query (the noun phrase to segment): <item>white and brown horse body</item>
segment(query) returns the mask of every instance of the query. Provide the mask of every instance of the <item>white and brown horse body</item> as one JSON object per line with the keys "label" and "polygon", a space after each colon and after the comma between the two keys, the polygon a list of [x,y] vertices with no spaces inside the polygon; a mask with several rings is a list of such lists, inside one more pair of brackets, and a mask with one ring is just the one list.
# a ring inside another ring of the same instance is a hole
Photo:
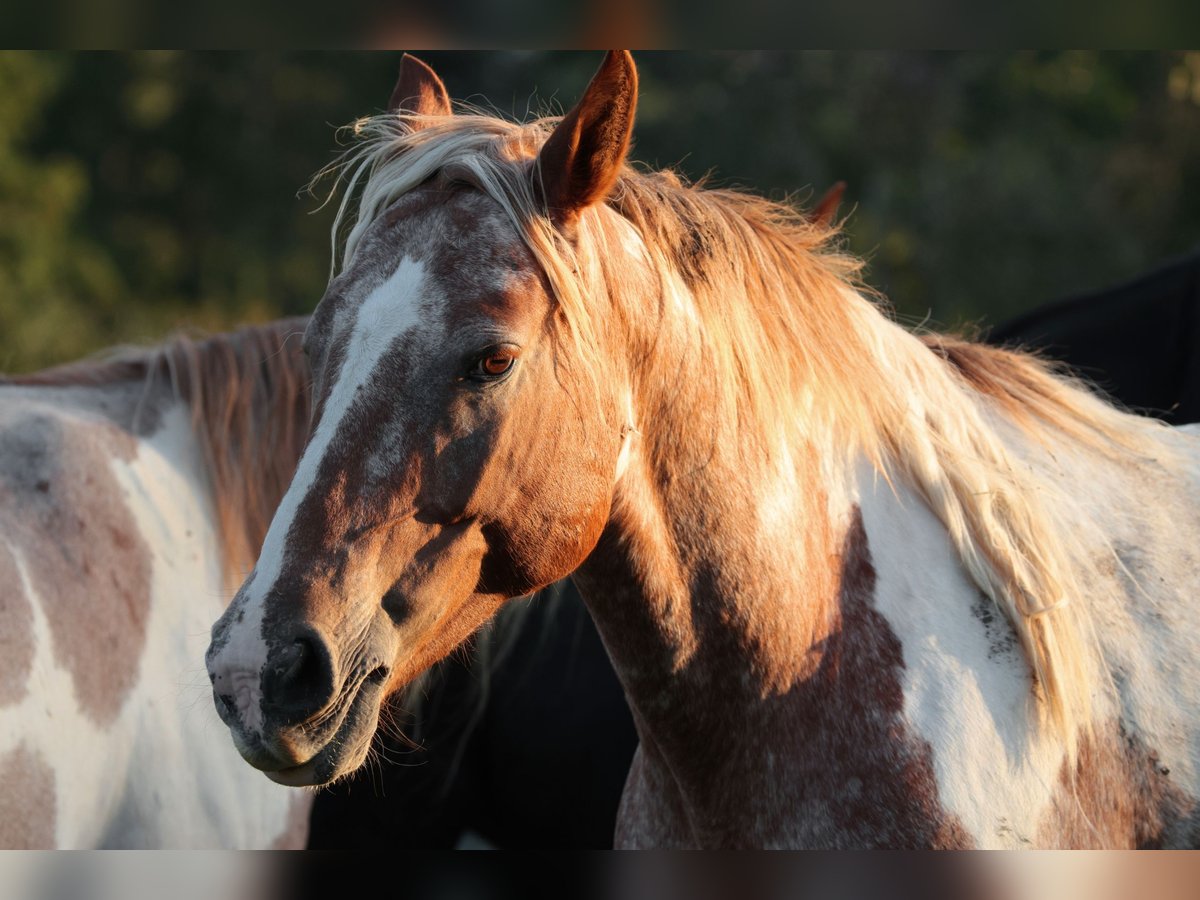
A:
{"label": "white and brown horse body", "polygon": [[946,819],[969,845],[985,847],[1191,847],[1200,843],[1200,688],[1192,674],[1200,656],[1200,574],[1193,565],[1192,537],[1200,531],[1200,448],[1193,439],[1162,432],[1162,441],[1194,461],[1182,470],[1133,463],[1124,471],[1085,457],[1041,461],[1066,492],[1088,500],[1082,508],[1102,523],[1109,540],[1091,547],[1094,568],[1084,580],[1088,609],[1099,645],[1104,690],[1096,690],[1091,718],[1072,767],[1061,741],[1030,721],[1030,672],[1011,624],[958,567],[944,528],[915,495],[861,485],[862,547],[875,572],[873,606],[881,629],[899,652],[895,666],[879,671],[876,687],[892,684],[903,704],[894,710],[915,754],[929,761],[929,787]]}
{"label": "white and brown horse body", "polygon": [[[173,387],[165,369],[154,379],[140,360],[82,365],[0,385],[0,684],[0,846],[11,848],[254,848],[303,845],[310,798],[255,777],[231,748],[204,694],[203,652],[211,620],[225,608],[227,539],[218,524],[213,475],[193,425],[194,409]],[[279,355],[279,332],[262,328],[263,344]],[[233,358],[219,338],[206,347]]]}
{"label": "white and brown horse body", "polygon": [[1200,447],[1193,438],[1119,412],[1030,358],[949,339],[917,339],[889,321],[852,286],[853,263],[830,249],[826,226],[747,195],[687,188],[669,174],[639,174],[625,165],[638,81],[629,55],[610,54],[578,106],[561,121],[518,126],[482,116],[453,116],[443,85],[426,66],[406,56],[390,113],[359,124],[365,148],[349,165],[365,181],[344,261],[305,334],[315,373],[316,426],[251,575],[214,629],[207,662],[218,707],[245,759],[283,784],[324,783],[363,763],[383,698],[464,640],[506,600],[574,572],[634,710],[641,743],[625,792],[617,840],[628,846],[950,847],[1194,845],[1200,769],[1199,629],[1194,551],[1200,530]]}
{"label": "white and brown horse body", "polygon": [[[865,466],[861,477],[833,507],[835,588],[827,635],[812,649],[810,666],[776,670],[786,643],[806,644],[812,596],[780,579],[767,592],[795,615],[774,617],[767,647],[757,622],[749,621],[728,656],[708,657],[673,673],[642,672],[649,649],[624,638],[640,624],[628,615],[628,598],[595,589],[586,593],[636,707],[652,705],[625,795],[617,838],[625,846],[982,847],[1008,848],[1053,847],[1195,846],[1200,837],[1196,798],[1200,793],[1200,693],[1190,672],[1198,657],[1197,574],[1186,562],[1194,551],[1178,542],[1181,522],[1195,528],[1198,490],[1148,474],[1144,495],[1175,515],[1150,522],[1121,508],[1096,512],[1119,526],[1118,543],[1131,576],[1154,589],[1136,597],[1102,547],[1096,547],[1095,610],[1120,702],[1099,706],[1092,736],[1083,741],[1072,780],[1063,743],[1042,733],[1030,712],[1030,670],[1012,626],[963,571],[943,527],[914,492],[890,487]],[[584,568],[585,588],[637,563],[620,550],[621,532],[615,529]],[[718,627],[691,615],[667,619],[678,633]],[[1097,472],[1080,469],[1074,489],[1095,496]],[[1149,530],[1162,542],[1155,553],[1142,552]],[[796,682],[762,686],[765,673]],[[695,694],[706,697],[702,705],[680,701]]]}

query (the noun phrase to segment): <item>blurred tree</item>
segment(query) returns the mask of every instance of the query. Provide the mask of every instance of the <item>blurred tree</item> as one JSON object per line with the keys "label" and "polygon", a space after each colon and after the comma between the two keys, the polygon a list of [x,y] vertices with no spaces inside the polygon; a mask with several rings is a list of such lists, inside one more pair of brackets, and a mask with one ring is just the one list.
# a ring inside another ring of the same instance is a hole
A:
{"label": "blurred tree", "polygon": [[[635,147],[637,158],[777,196],[796,194],[802,202],[840,178],[849,183],[847,244],[869,260],[868,277],[905,317],[997,321],[1056,297],[1119,281],[1200,243],[1200,207],[1189,201],[1200,186],[1200,53],[919,53],[863,52],[638,53],[643,85]],[[336,149],[333,127],[378,109],[388,96],[399,59],[394,53],[160,53],[0,53],[0,369],[22,370],[64,360],[115,342],[155,340],[177,325],[217,328],[312,309],[328,274],[330,212],[300,190]],[[422,54],[446,79],[452,95],[514,116],[569,107],[599,60],[595,53],[430,53]]]}
{"label": "blurred tree", "polygon": [[1197,54],[1060,52],[1019,54],[943,53],[765,53],[648,55],[647,89],[656,96],[639,117],[639,151],[669,162],[688,152],[684,167],[697,172],[712,167],[735,182],[778,195],[810,185],[818,193],[835,180],[847,180],[853,211],[846,228],[849,246],[870,261],[867,280],[887,294],[900,313],[955,324],[965,319],[999,320],[1052,299],[1121,280],[1200,244],[1200,207],[1191,201],[1200,173],[1200,93],[1189,86],[1200,81]]}
{"label": "blurred tree", "polygon": [[43,129],[46,104],[63,82],[64,70],[60,60],[27,53],[0,55],[0,206],[0,335],[0,365],[17,368],[78,354],[96,346],[91,337],[100,306],[79,304],[79,297],[96,298],[98,304],[108,304],[121,294],[120,274],[102,247],[87,238],[77,224],[88,198],[89,180],[79,160],[65,154],[37,154],[29,151],[31,137]]}

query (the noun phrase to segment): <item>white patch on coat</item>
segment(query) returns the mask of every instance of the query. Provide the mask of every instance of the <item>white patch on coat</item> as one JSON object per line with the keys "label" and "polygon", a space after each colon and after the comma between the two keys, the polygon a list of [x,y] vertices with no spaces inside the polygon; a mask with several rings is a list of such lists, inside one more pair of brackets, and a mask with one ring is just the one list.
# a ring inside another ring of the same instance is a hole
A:
{"label": "white patch on coat", "polygon": [[763,480],[758,490],[758,528],[764,539],[776,541],[781,533],[789,533],[796,528],[802,507],[798,501],[800,486],[796,462],[786,437],[780,436],[775,453],[770,461],[771,469],[770,475]]}
{"label": "white patch on coat", "polygon": [[322,462],[355,403],[361,387],[366,384],[394,343],[421,323],[421,308],[425,295],[425,267],[419,262],[405,257],[387,279],[373,289],[354,312],[354,321],[342,366],[325,403],[321,419],[302,456],[293,479],[271,523],[256,568],[239,601],[244,618],[229,627],[226,641],[213,662],[214,685],[219,692],[232,694],[244,725],[251,734],[258,734],[262,724],[261,672],[267,660],[267,646],[263,629],[266,598],[281,573],[287,547],[287,539],[300,506],[314,486]]}
{"label": "white patch on coat", "polygon": [[[1053,797],[1062,791],[1063,747],[1039,726],[1028,663],[1016,642],[1001,651],[977,615],[988,603],[963,572],[944,529],[920,499],[898,485],[899,497],[865,465],[859,475],[860,502],[877,576],[876,604],[901,642],[905,664],[903,683],[906,725],[931,746],[940,801],[982,847],[1021,847],[1038,838]],[[1095,548],[1095,566],[1087,575],[1084,614],[1098,637],[1104,670],[1093,689],[1093,721],[1103,726],[1116,719],[1187,797],[1200,796],[1200,687],[1193,671],[1200,644],[1200,551],[1191,540],[1200,523],[1200,426],[1161,432],[1164,443],[1178,452],[1183,464],[1169,471],[1139,458],[1107,463],[1063,450],[1044,463],[1032,452],[1025,462],[1051,467],[1069,493],[1088,497],[1093,517],[1106,532]],[[992,629],[1005,626],[1006,616],[992,604]]]}
{"label": "white patch on coat", "polygon": [[664,290],[671,302],[671,307],[678,316],[680,321],[692,328],[699,329],[703,327],[692,293],[677,276],[672,275],[664,281]]}
{"label": "white patch on coat", "polygon": [[[1175,448],[1185,462],[1178,470],[1167,472],[1136,463],[1107,477],[1131,483],[1139,504],[1099,514],[1113,538],[1120,562],[1116,575],[1122,590],[1114,600],[1099,593],[1091,599],[1097,634],[1115,680],[1126,730],[1157,756],[1159,767],[1169,771],[1171,783],[1190,797],[1200,797],[1200,682],[1194,670],[1200,651],[1200,551],[1194,539],[1200,525],[1200,426],[1193,425],[1163,431],[1164,441]],[[1077,489],[1109,494],[1115,490],[1090,473],[1081,477],[1072,472],[1080,484]]]}
{"label": "white patch on coat", "polygon": [[[1039,736],[1029,667],[1019,648],[997,652],[972,606],[988,602],[964,571],[943,526],[919,498],[898,483],[896,493],[865,466],[860,471],[860,505],[876,574],[875,604],[902,645],[904,716],[908,728],[931,745],[940,803],[949,815],[956,817],[980,848],[1022,847],[1037,839],[1038,825],[1055,792],[1065,755],[1057,739]],[[1005,614],[993,606],[993,621],[1003,627]]]}

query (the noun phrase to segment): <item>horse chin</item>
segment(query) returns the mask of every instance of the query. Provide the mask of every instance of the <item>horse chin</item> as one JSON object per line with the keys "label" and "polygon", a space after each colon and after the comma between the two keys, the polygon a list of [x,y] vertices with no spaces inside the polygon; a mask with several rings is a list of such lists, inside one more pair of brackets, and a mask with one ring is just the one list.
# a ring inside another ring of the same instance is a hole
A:
{"label": "horse chin", "polygon": [[281,785],[292,787],[318,787],[328,785],[341,778],[349,775],[359,768],[365,761],[370,743],[369,738],[360,749],[354,750],[334,749],[332,745],[327,746],[306,763],[279,770],[264,770],[264,774],[272,781]]}
{"label": "horse chin", "polygon": [[377,685],[365,685],[358,691],[341,723],[320,748],[304,763],[280,769],[264,769],[264,774],[274,782],[291,787],[321,786],[329,784],[354,772],[365,762],[376,730],[381,706],[381,687]]}
{"label": "horse chin", "polygon": [[299,787],[316,786],[327,783],[319,777],[318,772],[320,767],[320,753],[317,757],[302,765],[275,771],[265,771],[266,776],[272,781],[278,784],[291,787]]}

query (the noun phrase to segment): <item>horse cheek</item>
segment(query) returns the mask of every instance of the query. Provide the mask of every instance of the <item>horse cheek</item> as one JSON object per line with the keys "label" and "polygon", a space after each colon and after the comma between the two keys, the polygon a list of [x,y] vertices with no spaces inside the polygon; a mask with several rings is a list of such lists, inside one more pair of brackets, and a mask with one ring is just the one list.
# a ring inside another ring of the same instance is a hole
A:
{"label": "horse cheek", "polygon": [[518,573],[520,593],[526,593],[542,588],[571,574],[591,553],[597,544],[609,518],[611,503],[611,493],[602,482],[594,476],[578,479],[576,485],[580,489],[554,507],[530,504],[540,512],[536,515],[526,513],[517,517],[518,526],[513,532],[506,548],[513,572]]}

